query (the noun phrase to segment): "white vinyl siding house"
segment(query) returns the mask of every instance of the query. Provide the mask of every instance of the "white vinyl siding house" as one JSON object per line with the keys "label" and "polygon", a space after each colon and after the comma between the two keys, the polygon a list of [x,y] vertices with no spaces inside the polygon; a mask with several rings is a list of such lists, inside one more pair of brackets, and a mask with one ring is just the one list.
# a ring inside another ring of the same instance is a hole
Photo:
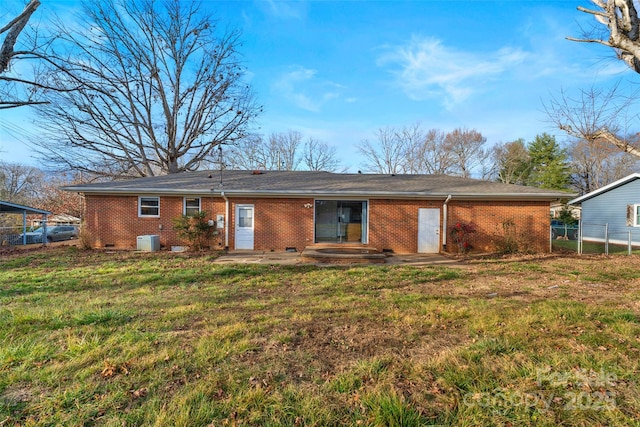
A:
{"label": "white vinyl siding house", "polygon": [[595,191],[584,195],[569,202],[571,204],[582,206],[581,217],[583,240],[599,242],[604,241],[604,230],[606,225],[609,232],[609,242],[616,244],[627,244],[630,231],[633,246],[640,246],[640,173],[635,173]]}

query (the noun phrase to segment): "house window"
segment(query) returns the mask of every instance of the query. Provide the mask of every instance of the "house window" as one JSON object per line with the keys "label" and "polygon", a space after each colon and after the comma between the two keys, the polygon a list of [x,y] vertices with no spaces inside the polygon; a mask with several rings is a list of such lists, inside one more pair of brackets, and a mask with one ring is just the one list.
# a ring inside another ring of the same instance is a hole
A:
{"label": "house window", "polygon": [[139,197],[139,201],[138,205],[139,207],[138,216],[143,217],[159,217],[160,200],[159,197]]}
{"label": "house window", "polygon": [[184,200],[184,214],[188,216],[193,216],[199,213],[201,209],[201,203],[200,198],[189,198],[185,197]]}
{"label": "house window", "polygon": [[633,223],[634,227],[640,227],[640,204],[637,204],[633,205],[633,210],[634,214]]}

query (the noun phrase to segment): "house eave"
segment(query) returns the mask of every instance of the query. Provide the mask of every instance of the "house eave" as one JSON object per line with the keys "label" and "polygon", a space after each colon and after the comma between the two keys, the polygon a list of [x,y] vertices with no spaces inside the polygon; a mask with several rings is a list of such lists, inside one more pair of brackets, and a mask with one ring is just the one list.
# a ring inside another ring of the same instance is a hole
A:
{"label": "house eave", "polygon": [[203,189],[168,189],[146,188],[129,189],[113,188],[102,188],[98,190],[88,190],[80,186],[62,187],[66,191],[83,193],[87,195],[132,195],[185,196],[222,197],[222,192],[228,197],[292,198],[364,198],[397,199],[443,200],[450,196],[458,200],[500,200],[523,201],[550,201],[575,197],[575,193],[563,193],[557,192],[539,193],[457,193],[452,191],[438,192],[403,192],[369,191],[284,191],[273,190],[255,191],[212,188],[208,191]]}
{"label": "house eave", "polygon": [[582,202],[597,196],[600,194],[607,192],[618,187],[636,179],[640,179],[640,173],[634,173],[630,175],[598,189],[569,201],[568,204],[570,205],[577,204],[581,204]]}

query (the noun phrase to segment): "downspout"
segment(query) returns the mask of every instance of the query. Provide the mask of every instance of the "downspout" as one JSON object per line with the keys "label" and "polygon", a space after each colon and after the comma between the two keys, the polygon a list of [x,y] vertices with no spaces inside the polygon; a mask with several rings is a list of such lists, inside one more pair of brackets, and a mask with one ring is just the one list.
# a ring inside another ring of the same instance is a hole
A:
{"label": "downspout", "polygon": [[221,191],[221,195],[222,197],[225,201],[225,220],[224,218],[225,224],[225,239],[224,243],[226,251],[229,247],[228,243],[229,235],[229,200],[226,196],[224,192],[225,191]]}
{"label": "downspout", "polygon": [[443,233],[442,240],[443,250],[446,250],[447,240],[447,229],[448,207],[448,203],[451,199],[453,195],[448,195],[443,204]]}

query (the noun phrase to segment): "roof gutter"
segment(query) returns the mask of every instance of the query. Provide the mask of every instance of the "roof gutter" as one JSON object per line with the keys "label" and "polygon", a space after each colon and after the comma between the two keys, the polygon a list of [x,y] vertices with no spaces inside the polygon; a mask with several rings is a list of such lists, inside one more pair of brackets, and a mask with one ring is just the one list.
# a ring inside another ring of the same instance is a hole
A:
{"label": "roof gutter", "polygon": [[225,201],[225,216],[224,220],[225,236],[224,242],[225,250],[228,250],[229,246],[228,244],[229,236],[229,211],[230,203],[224,191],[221,191],[220,195]]}
{"label": "roof gutter", "polygon": [[452,195],[450,193],[445,200],[443,204],[443,230],[442,243],[443,249],[447,250],[446,249],[447,241],[447,231],[448,223],[447,225],[448,211],[448,202],[452,199]]}
{"label": "roof gutter", "polygon": [[[301,198],[314,197],[340,198],[351,197],[374,198],[405,199],[437,200],[448,196],[449,193],[431,192],[406,192],[370,191],[338,191],[315,190],[305,191],[281,191],[267,190],[261,191],[233,190],[227,192],[227,195],[242,197],[297,197]],[[215,196],[221,193],[204,190],[200,190],[145,188],[134,189],[130,188],[125,189],[115,188],[91,189],[76,187],[64,187],[65,191],[77,191],[85,194],[106,195],[120,194],[125,195],[138,195],[142,194],[155,195],[211,195]],[[544,201],[571,198],[576,193],[562,193],[558,192],[548,193],[477,193],[465,192],[456,194],[456,199],[474,200],[478,199],[485,200],[535,200]]]}

